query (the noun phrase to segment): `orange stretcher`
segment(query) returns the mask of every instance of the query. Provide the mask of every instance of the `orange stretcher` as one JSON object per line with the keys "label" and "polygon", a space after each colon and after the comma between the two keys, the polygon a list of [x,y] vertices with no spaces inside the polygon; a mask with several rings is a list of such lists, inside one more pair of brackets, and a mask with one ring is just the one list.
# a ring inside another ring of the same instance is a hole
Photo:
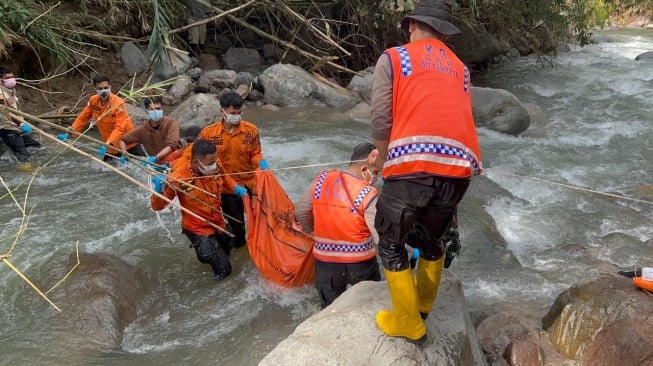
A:
{"label": "orange stretcher", "polygon": [[301,231],[299,225],[295,219],[295,207],[273,174],[267,170],[257,172],[256,194],[250,199],[247,195],[244,201],[247,224],[247,245],[252,261],[264,278],[286,287],[294,287],[314,282],[314,265],[315,261],[312,253],[313,241],[310,236]]}

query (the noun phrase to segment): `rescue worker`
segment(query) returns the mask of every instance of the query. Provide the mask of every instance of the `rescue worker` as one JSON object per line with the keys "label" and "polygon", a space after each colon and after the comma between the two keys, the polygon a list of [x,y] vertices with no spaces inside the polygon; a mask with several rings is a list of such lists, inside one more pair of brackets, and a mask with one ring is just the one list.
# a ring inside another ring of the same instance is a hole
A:
{"label": "rescue worker", "polygon": [[121,137],[119,145],[122,150],[127,150],[127,146],[135,143],[142,144],[148,156],[149,162],[154,164],[162,162],[167,155],[179,148],[179,125],[176,119],[164,115],[160,96],[145,100],[144,105],[149,116],[149,120]]}
{"label": "rescue worker", "polygon": [[323,308],[329,305],[346,290],[348,284],[353,285],[361,281],[380,281],[380,274],[374,244],[378,240],[373,225],[376,210],[375,205],[378,193],[373,186],[377,173],[374,164],[378,151],[371,143],[362,143],[355,146],[346,171],[328,170],[320,172],[298,202],[295,214],[304,231],[312,232],[315,240],[313,251],[315,258],[315,285]]}
{"label": "rescue worker", "polygon": [[[423,321],[431,310],[436,297],[445,258],[442,237],[447,231],[456,208],[467,189],[473,176],[481,172],[480,150],[472,112],[470,75],[468,69],[444,43],[450,35],[461,32],[452,23],[451,0],[420,0],[410,14],[402,20],[401,26],[410,33],[410,42],[401,46],[387,49],[378,59],[373,76],[371,132],[375,144],[379,150],[376,166],[382,174],[384,186],[378,200],[375,224],[379,237],[378,249],[388,286],[393,309],[380,311],[376,317],[377,326],[388,336],[401,337],[419,345],[428,339]],[[417,245],[420,251],[415,279],[409,267],[407,252],[402,244],[408,231],[413,225],[421,231]]]}
{"label": "rescue worker", "polygon": [[[232,174],[233,178],[251,192],[256,193],[255,185],[256,177],[254,172],[257,168],[268,169],[269,165],[262,155],[258,128],[252,123],[242,119],[244,100],[237,92],[228,92],[220,97],[222,119],[204,128],[198,135],[198,139],[205,139],[213,142],[217,147],[218,155],[224,166],[226,174]],[[222,208],[224,213],[240,221],[230,220],[229,224],[232,233],[237,236],[233,240],[233,246],[238,248],[246,244],[244,221],[244,205],[240,197],[229,193],[222,193]]]}
{"label": "rescue worker", "polygon": [[30,156],[27,147],[38,147],[42,145],[29,136],[32,131],[31,126],[25,122],[22,117],[11,113],[11,109],[18,110],[18,99],[15,88],[17,83],[13,71],[8,66],[0,66],[0,137],[2,140],[13,153],[20,164],[19,169],[25,171],[31,170],[31,166],[28,161]]}
{"label": "rescue worker", "polygon": [[[119,147],[119,142],[123,135],[133,130],[134,126],[128,113],[126,105],[123,99],[111,92],[111,87],[109,79],[106,75],[98,74],[93,79],[93,84],[96,90],[96,94],[90,97],[86,107],[83,109],[72,124],[73,136],[78,133],[82,133],[86,129],[91,118],[93,118],[103,141],[108,145]],[[118,154],[117,150],[111,149],[107,150],[106,146],[102,146],[98,151],[99,155],[104,157],[104,161],[110,160]],[[144,156],[144,153],[138,144],[134,143],[126,146],[127,152],[133,155],[140,156]],[[66,140],[71,137],[65,133],[56,136],[61,140]]]}
{"label": "rescue worker", "polygon": [[[178,166],[167,179],[163,176],[157,176],[153,178],[154,190],[171,200],[176,196],[181,206],[204,218],[209,222],[224,229],[226,225],[220,209],[220,194],[224,192],[231,192],[242,197],[247,194],[247,189],[237,184],[231,177],[222,175],[224,170],[217,156],[215,144],[205,140],[198,140],[192,146],[191,159]],[[228,258],[230,250],[229,242],[222,233],[208,223],[182,211],[182,233],[188,237],[199,261],[211,265],[216,281],[227,277],[231,272],[232,268]],[[159,211],[166,207],[169,202],[156,195],[151,195],[151,206],[153,210]]]}
{"label": "rescue worker", "polygon": [[201,127],[194,125],[185,129],[183,138],[179,139],[179,148],[169,154],[164,158],[162,162],[171,166],[175,165],[176,160],[180,158],[186,150],[191,148],[193,142],[198,136],[202,129]]}

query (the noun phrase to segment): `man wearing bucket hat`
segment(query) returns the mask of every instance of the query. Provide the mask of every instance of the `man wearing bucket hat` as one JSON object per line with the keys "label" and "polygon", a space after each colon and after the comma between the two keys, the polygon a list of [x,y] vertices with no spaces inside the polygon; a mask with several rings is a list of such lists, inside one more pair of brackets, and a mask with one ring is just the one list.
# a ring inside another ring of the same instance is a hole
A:
{"label": "man wearing bucket hat", "polygon": [[[376,164],[384,179],[384,186],[377,203],[375,227],[379,234],[378,250],[387,281],[393,309],[380,311],[376,317],[377,326],[388,336],[401,337],[420,345],[428,339],[423,321],[431,309],[436,297],[445,258],[443,236],[447,231],[458,204],[469,186],[471,177],[481,172],[480,152],[471,106],[471,88],[469,70],[444,43],[450,35],[461,32],[452,23],[452,0],[419,0],[409,15],[402,20],[401,27],[410,33],[410,42],[401,46],[387,49],[377,62],[373,78],[371,133],[379,152]],[[403,244],[407,233],[413,227],[419,228],[417,245],[420,254],[415,277],[410,269],[407,252]]]}

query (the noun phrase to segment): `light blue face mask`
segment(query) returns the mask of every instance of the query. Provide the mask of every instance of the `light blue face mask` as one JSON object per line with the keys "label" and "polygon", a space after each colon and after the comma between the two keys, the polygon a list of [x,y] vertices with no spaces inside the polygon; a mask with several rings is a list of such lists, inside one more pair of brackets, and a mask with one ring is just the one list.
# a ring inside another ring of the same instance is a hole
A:
{"label": "light blue face mask", "polygon": [[164,114],[163,110],[148,110],[148,114],[151,121],[158,121],[162,119]]}

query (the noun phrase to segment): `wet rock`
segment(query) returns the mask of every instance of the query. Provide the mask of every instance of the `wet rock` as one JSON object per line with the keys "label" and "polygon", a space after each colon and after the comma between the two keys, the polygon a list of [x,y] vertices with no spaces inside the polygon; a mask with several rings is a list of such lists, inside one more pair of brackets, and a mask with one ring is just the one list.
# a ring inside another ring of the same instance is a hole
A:
{"label": "wet rock", "polygon": [[506,51],[502,48],[498,40],[491,34],[487,31],[483,25],[479,24],[472,26],[466,22],[462,22],[457,25],[462,32],[458,34],[452,35],[447,42],[459,58],[465,61],[466,64],[473,64],[485,62]]}
{"label": "wet rock", "polygon": [[597,277],[593,277],[574,285],[559,295],[549,311],[542,320],[543,326],[549,333],[551,341],[558,351],[569,359],[580,359],[587,348],[593,341],[596,334],[605,326],[617,320],[629,318],[647,322],[653,322],[653,302],[649,296],[635,287],[629,278],[612,274],[605,274]]}
{"label": "wet rock", "polygon": [[354,120],[365,122],[369,122],[371,114],[371,105],[365,102],[361,102],[354,107],[348,111],[346,113],[348,117]]}
{"label": "wet rock", "polygon": [[361,72],[362,76],[356,75],[352,78],[350,82],[347,86],[347,89],[361,96],[362,99],[368,102],[371,101],[372,86],[373,74],[374,68],[372,67]]}
{"label": "wet rock", "polygon": [[332,85],[317,79],[306,71],[297,66],[286,64],[276,64],[267,68],[258,78],[260,84],[264,90],[264,99],[265,103],[291,107],[297,107],[323,104],[329,107],[336,108],[350,108],[356,105],[360,101],[344,88],[337,88]]}
{"label": "wet rock", "polygon": [[542,337],[546,337],[546,333],[534,323],[526,319],[521,315],[515,312],[507,311],[491,315],[484,320],[477,328],[477,335],[482,348],[485,354],[494,357],[502,357],[505,352],[507,347],[512,341],[519,340],[523,340],[538,339]]}
{"label": "wet rock", "polygon": [[653,319],[649,322],[633,318],[626,318],[617,320],[601,328],[583,354],[581,360],[581,364],[590,366],[631,365],[653,365]]}
{"label": "wet rock", "polygon": [[[147,289],[145,273],[140,269],[115,256],[104,253],[79,253],[80,264],[53,297],[54,302],[59,304],[63,312],[57,320],[62,322],[57,325],[69,328],[66,336],[71,338],[81,337],[91,338],[94,344],[110,348],[118,348],[122,341],[124,329],[137,318],[139,306]],[[76,263],[76,259],[71,256],[70,263]]]}
{"label": "wet rock", "polygon": [[171,79],[189,70],[192,64],[192,60],[188,54],[179,52],[171,52],[169,57],[162,61],[155,69],[151,82],[154,83]]}
{"label": "wet rock", "polygon": [[212,54],[208,54],[204,53],[199,55],[198,64],[201,69],[209,71],[210,70],[214,70],[221,69],[222,67],[221,63],[219,62],[217,57],[216,56]]}
{"label": "wet rock", "polygon": [[375,325],[375,315],[380,310],[389,308],[390,302],[386,283],[365,281],[350,288],[331,305],[319,313],[311,317],[298,326],[293,333],[262,360],[260,366],[279,365],[484,365],[485,362],[469,317],[460,282],[451,271],[445,270],[435,307],[425,322],[429,338],[425,345],[418,347],[400,338],[386,337]]}
{"label": "wet rock", "polygon": [[543,358],[538,345],[533,342],[525,340],[514,340],[507,346],[504,358],[510,366],[544,366]]}
{"label": "wet rock", "polygon": [[141,125],[149,120],[149,115],[142,109],[142,105],[136,106],[130,103],[126,103],[127,108],[127,112],[135,126]]}
{"label": "wet rock", "polygon": [[635,57],[635,60],[640,61],[653,61],[653,51],[647,51],[649,52],[645,52]]}
{"label": "wet rock", "polygon": [[485,127],[495,131],[517,136],[530,126],[530,115],[516,96],[506,90],[498,89],[476,87],[472,87],[472,101],[474,118],[478,127]]}
{"label": "wet rock", "polygon": [[218,120],[221,115],[219,102],[215,95],[209,94],[199,93],[190,97],[183,102],[174,110],[170,114],[170,116],[176,119],[179,123],[180,130],[195,125],[203,127]]}

